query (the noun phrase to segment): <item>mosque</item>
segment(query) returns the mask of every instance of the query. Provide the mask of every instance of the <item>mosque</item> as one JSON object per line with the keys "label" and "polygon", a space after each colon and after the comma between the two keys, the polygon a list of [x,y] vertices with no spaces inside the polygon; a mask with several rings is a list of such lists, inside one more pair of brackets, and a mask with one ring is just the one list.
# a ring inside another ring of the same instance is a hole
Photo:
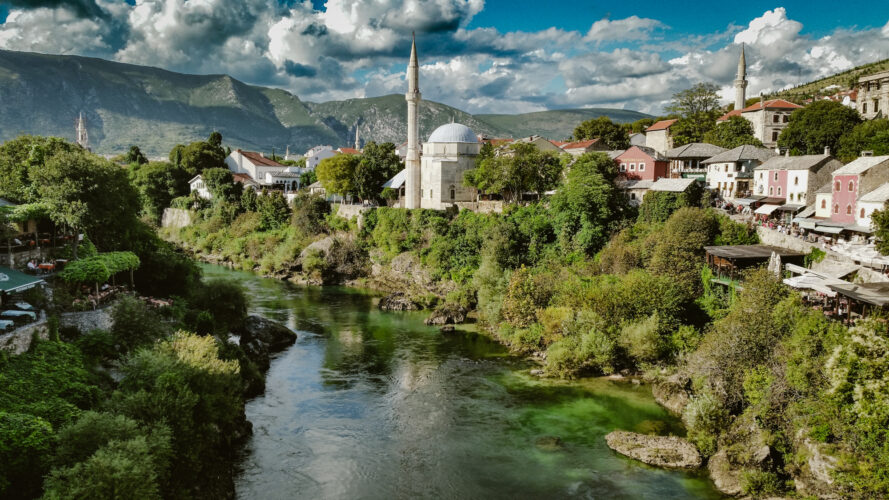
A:
{"label": "mosque", "polygon": [[456,123],[445,124],[437,128],[422,146],[422,155],[419,146],[419,131],[418,108],[421,98],[419,87],[419,68],[415,40],[413,40],[407,73],[408,81],[408,91],[406,95],[408,111],[408,139],[405,169],[384,185],[400,191],[404,188],[401,206],[408,209],[421,208],[443,210],[462,202],[476,202],[476,189],[463,185],[463,175],[465,171],[475,168],[475,161],[481,146],[475,133],[467,126]]}

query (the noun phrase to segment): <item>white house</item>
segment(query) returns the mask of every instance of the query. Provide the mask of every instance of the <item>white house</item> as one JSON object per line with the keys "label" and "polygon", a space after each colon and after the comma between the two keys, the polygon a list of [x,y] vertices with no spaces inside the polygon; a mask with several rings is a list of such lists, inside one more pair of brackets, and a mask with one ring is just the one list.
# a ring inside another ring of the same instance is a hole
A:
{"label": "white house", "polygon": [[870,228],[872,223],[871,216],[875,210],[883,210],[887,201],[889,201],[889,184],[885,184],[858,198],[857,209],[855,223],[859,226]]}
{"label": "white house", "polygon": [[244,151],[239,149],[232,152],[225,160],[226,165],[234,174],[247,174],[255,181],[261,185],[265,185],[266,173],[277,173],[286,169],[286,166],[265,157],[263,153]]}
{"label": "white house", "polygon": [[306,159],[305,167],[310,170],[314,170],[322,160],[337,155],[331,145],[319,145],[308,150],[304,155]]}
{"label": "white house", "polygon": [[280,172],[268,172],[265,174],[264,185],[278,187],[284,190],[285,193],[298,190],[301,187],[300,182],[301,176],[304,170],[298,167],[288,167]]}
{"label": "white house", "polygon": [[212,196],[207,187],[201,175],[198,175],[189,180],[190,192],[197,192],[200,197],[206,199],[211,199]]}
{"label": "white house", "polygon": [[775,155],[774,151],[749,145],[743,145],[716,155],[702,162],[706,169],[706,181],[709,188],[727,200],[748,196],[752,191],[753,187],[751,183],[753,176],[753,169]]}

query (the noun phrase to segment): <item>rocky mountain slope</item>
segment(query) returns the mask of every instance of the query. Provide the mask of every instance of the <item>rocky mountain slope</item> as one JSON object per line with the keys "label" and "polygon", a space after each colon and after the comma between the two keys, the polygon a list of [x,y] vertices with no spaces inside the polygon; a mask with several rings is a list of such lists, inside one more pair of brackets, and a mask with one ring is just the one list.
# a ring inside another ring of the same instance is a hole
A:
{"label": "rocky mountain slope", "polygon": [[[53,135],[74,140],[74,121],[81,112],[86,119],[92,150],[101,153],[119,153],[136,143],[150,156],[165,156],[174,145],[204,138],[213,130],[219,130],[229,146],[268,152],[273,148],[280,154],[288,145],[293,152],[302,152],[317,144],[329,144],[336,147],[353,145],[356,125],[363,143],[370,140],[402,143],[406,135],[406,103],[403,96],[397,95],[321,103],[305,102],[284,90],[248,85],[226,75],[190,75],[87,57],[50,55],[0,50],[0,142],[24,134]],[[631,121],[647,115],[623,110],[565,110],[516,115],[472,115],[440,103],[423,101],[420,108],[420,135],[425,138],[439,125],[455,121],[468,125],[477,132],[500,137],[519,137],[536,133],[553,138],[568,137],[580,121],[604,114],[618,121]]]}

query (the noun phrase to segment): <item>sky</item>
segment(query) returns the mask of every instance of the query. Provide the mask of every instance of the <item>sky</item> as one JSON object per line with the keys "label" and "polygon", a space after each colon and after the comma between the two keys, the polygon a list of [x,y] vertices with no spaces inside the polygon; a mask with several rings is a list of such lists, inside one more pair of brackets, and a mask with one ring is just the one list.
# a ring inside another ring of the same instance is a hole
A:
{"label": "sky", "polygon": [[56,54],[83,55],[195,74],[228,74],[247,83],[283,88],[305,100],[317,102],[406,92],[405,72],[412,30],[416,32],[420,64],[420,87],[424,98],[445,103],[472,113],[518,113],[552,109],[610,107],[660,114],[674,94],[702,81],[716,83],[726,104],[733,98],[732,85],[742,42],[746,47],[748,67],[748,97],[792,86],[889,56],[889,4],[886,0],[841,2],[822,0],[719,2],[669,1],[637,1],[423,0],[0,0],[0,48]]}

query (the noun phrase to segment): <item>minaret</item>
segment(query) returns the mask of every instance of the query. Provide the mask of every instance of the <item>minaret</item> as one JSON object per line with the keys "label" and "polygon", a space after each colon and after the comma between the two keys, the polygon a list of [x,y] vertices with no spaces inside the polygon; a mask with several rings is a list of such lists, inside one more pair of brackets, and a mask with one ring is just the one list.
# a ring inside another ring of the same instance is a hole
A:
{"label": "minaret", "polygon": [[360,150],[360,142],[359,133],[358,122],[356,122],[355,131],[355,142],[354,149],[361,151]]}
{"label": "minaret", "polygon": [[415,37],[412,33],[412,43],[410,59],[407,72],[408,86],[408,91],[406,95],[408,115],[408,140],[406,160],[405,208],[411,209],[420,208],[421,193],[420,156],[418,145],[418,107],[421,96],[418,79],[418,61],[415,41]]}
{"label": "minaret", "polygon": [[746,63],[744,47],[743,42],[742,44],[736,79],[734,80],[735,94],[735,103],[734,110],[740,110],[744,109],[746,100],[746,88],[748,84],[746,77]]}
{"label": "minaret", "polygon": [[76,143],[84,149],[88,151],[90,150],[89,146],[89,142],[88,135],[84,118],[82,112],[81,112],[76,122]]}

